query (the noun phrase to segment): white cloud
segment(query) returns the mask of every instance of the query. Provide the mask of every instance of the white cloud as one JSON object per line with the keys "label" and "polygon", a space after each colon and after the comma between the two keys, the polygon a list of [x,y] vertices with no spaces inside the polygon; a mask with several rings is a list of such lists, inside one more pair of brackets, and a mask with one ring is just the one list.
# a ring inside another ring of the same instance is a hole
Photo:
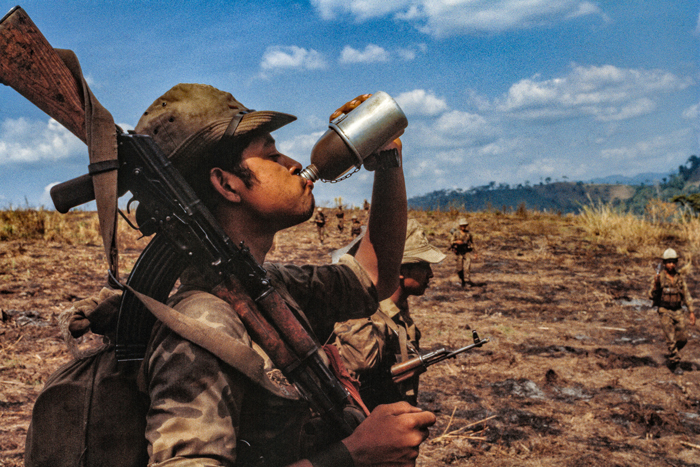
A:
{"label": "white cloud", "polygon": [[30,121],[24,118],[17,119],[6,119],[0,126],[0,165],[15,163],[53,162],[68,159],[86,153],[86,146],[75,136],[53,119],[44,122],[36,121]]}
{"label": "white cloud", "polygon": [[374,63],[387,62],[398,59],[404,61],[413,61],[418,55],[426,52],[427,48],[425,44],[421,43],[413,46],[398,48],[392,52],[374,44],[369,44],[362,50],[358,50],[350,46],[345,46],[342,51],[338,61],[345,64],[364,63]]}
{"label": "white cloud", "polygon": [[432,91],[426,91],[422,89],[417,89],[412,91],[402,93],[395,98],[396,101],[402,109],[407,115],[436,115],[444,112],[448,110],[448,106],[444,99],[436,97]]}
{"label": "white cloud", "polygon": [[344,64],[361,63],[366,63],[387,62],[390,58],[390,54],[383,48],[373,44],[369,44],[361,51],[346,45],[343,49],[339,61]]}
{"label": "white cloud", "polygon": [[684,89],[693,84],[692,79],[679,77],[661,70],[646,70],[624,69],[609,65],[602,66],[575,66],[569,74],[563,77],[541,80],[538,76],[520,81],[511,86],[507,94],[490,103],[481,99],[474,99],[482,108],[503,112],[520,118],[535,119],[565,118],[586,115],[591,116],[600,121],[624,120],[651,112],[657,107],[653,97],[661,93],[670,92]]}
{"label": "white cloud", "polygon": [[604,161],[625,161],[628,163],[644,164],[645,161],[652,160],[659,160],[670,163],[685,156],[682,152],[675,149],[679,140],[686,140],[689,136],[689,130],[686,129],[673,132],[669,134],[660,135],[646,140],[637,141],[626,146],[622,146],[615,148],[605,149],[601,151],[601,155]]}
{"label": "white cloud", "polygon": [[325,132],[325,130],[306,134],[299,135],[289,139],[277,142],[277,146],[281,153],[286,155],[298,161],[307,160],[313,147],[318,140]]}
{"label": "white cloud", "polygon": [[694,120],[697,124],[700,117],[700,101],[684,110],[682,114],[683,118]]}
{"label": "white cloud", "polygon": [[445,113],[428,122],[419,122],[410,125],[410,132],[406,133],[406,137],[417,142],[417,146],[425,148],[482,146],[490,143],[497,137],[500,132],[498,128],[479,115],[461,111],[454,110]]}
{"label": "white cloud", "polygon": [[326,20],[336,19],[338,15],[349,14],[359,21],[363,21],[372,18],[381,17],[404,10],[416,2],[409,0],[311,0],[312,6],[316,8],[322,18]]}
{"label": "white cloud", "polygon": [[396,52],[399,57],[403,60],[408,61],[414,60],[416,57],[416,52],[413,50],[405,48],[401,48],[396,50]]}
{"label": "white cloud", "polygon": [[53,206],[53,201],[50,194],[50,191],[52,187],[59,184],[61,182],[53,182],[46,186],[43,191],[42,195],[40,196],[39,203],[42,206]]}
{"label": "white cloud", "polygon": [[608,22],[607,17],[596,4],[588,1],[576,0],[532,0],[524,1],[502,0],[341,0],[312,0],[312,4],[323,19],[331,20],[343,15],[348,15],[361,22],[370,19],[391,16],[398,21],[407,21],[413,23],[423,32],[438,37],[485,32],[497,32],[520,29],[552,24],[584,16],[598,16]]}
{"label": "white cloud", "polygon": [[263,54],[261,65],[261,69],[267,71],[272,71],[284,69],[314,70],[318,69],[322,69],[327,66],[326,61],[320,53],[312,49],[307,49],[296,46],[269,46]]}

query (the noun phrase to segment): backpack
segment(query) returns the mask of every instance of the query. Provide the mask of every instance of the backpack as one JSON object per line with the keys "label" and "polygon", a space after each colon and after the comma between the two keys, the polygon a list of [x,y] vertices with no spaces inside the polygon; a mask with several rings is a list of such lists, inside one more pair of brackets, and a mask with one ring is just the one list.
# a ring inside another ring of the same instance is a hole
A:
{"label": "backpack", "polygon": [[114,345],[110,344],[60,367],[47,381],[35,403],[25,445],[25,467],[63,467],[102,466],[127,467],[146,466],[148,461],[147,443],[145,438],[147,399],[138,389],[136,379],[141,362],[117,362]]}
{"label": "backpack", "polygon": [[[35,403],[25,445],[25,467],[67,467],[98,466],[131,467],[148,465],[147,442],[144,435],[146,426],[147,397],[138,390],[136,379],[142,362],[117,362],[114,344],[106,343],[89,353],[81,354],[75,351],[75,340],[68,336],[64,336],[75,357],[73,361],[62,366],[50,376]],[[109,328],[113,326],[119,304],[120,295],[109,289],[103,289],[98,297],[77,302],[61,318],[64,335],[70,329],[75,337],[91,328],[97,334],[110,335]]]}

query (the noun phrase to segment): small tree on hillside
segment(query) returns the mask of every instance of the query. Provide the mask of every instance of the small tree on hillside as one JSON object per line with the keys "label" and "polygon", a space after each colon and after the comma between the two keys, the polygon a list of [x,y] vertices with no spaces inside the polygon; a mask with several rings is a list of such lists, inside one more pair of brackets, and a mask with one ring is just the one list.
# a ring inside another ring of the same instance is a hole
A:
{"label": "small tree on hillside", "polygon": [[677,195],[672,198],[671,201],[688,208],[692,210],[696,215],[700,212],[700,193],[692,193],[694,194],[682,195]]}

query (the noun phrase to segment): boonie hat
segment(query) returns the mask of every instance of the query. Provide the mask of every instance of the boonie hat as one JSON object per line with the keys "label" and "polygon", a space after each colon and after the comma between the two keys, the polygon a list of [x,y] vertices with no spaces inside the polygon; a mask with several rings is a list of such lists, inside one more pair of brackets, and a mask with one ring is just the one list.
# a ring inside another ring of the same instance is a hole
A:
{"label": "boonie hat", "polygon": [[135,128],[136,133],[151,136],[160,149],[170,158],[180,171],[186,171],[194,167],[200,159],[203,151],[211,148],[225,137],[236,137],[256,132],[271,132],[295,120],[295,116],[273,111],[258,111],[250,110],[234,98],[232,94],[220,90],[212,86],[201,84],[180,83],[155,100],[144,113]]}
{"label": "boonie hat", "polygon": [[468,221],[463,217],[462,217],[458,219],[458,225],[460,226],[465,225],[469,225]]}
{"label": "boonie hat", "polygon": [[404,249],[404,254],[402,260],[402,264],[406,264],[419,262],[438,263],[444,260],[447,256],[429,243],[423,228],[417,220],[413,219],[408,219],[406,238]]}
{"label": "boonie hat", "polygon": [[664,251],[662,258],[663,260],[667,260],[678,259],[678,256],[675,250],[671,248],[669,248]]}

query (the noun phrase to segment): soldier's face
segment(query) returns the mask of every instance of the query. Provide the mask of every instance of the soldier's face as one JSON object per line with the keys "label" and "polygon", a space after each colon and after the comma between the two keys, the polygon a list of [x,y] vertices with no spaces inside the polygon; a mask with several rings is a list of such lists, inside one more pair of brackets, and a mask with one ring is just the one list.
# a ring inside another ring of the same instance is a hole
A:
{"label": "soldier's face", "polygon": [[255,211],[259,219],[266,219],[279,230],[306,220],[312,215],[314,208],[313,183],[298,175],[302,166],[296,161],[280,153],[276,148],[274,139],[268,133],[253,140],[243,152],[242,157],[242,165],[251,170],[256,180],[251,187],[243,187],[240,191],[241,197],[247,208]]}
{"label": "soldier's face", "polygon": [[677,261],[678,260],[666,260],[664,261],[664,265],[665,269],[669,272],[673,272],[676,269]]}
{"label": "soldier's face", "polygon": [[430,279],[433,277],[433,273],[430,264],[426,262],[419,262],[402,266],[401,271],[401,282],[404,292],[408,295],[412,295],[419,296],[424,294],[429,284]]}

